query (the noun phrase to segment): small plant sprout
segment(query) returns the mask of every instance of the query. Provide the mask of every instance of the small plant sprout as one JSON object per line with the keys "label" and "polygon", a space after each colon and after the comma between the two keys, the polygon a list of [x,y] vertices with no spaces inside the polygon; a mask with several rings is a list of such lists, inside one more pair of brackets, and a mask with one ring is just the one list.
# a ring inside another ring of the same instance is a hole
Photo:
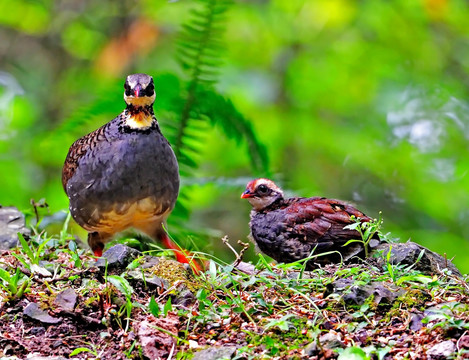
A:
{"label": "small plant sprout", "polygon": [[15,273],[12,277],[5,269],[0,268],[0,289],[6,293],[6,300],[8,301],[14,299],[18,299],[22,297],[29,284],[29,279],[17,268]]}
{"label": "small plant sprout", "polygon": [[344,227],[344,229],[351,230],[356,230],[360,235],[361,239],[351,240],[347,242],[344,246],[348,246],[350,243],[359,242],[364,245],[365,253],[365,257],[368,257],[369,253],[368,246],[375,234],[380,234],[380,230],[382,226],[383,222],[382,216],[382,212],[380,210],[379,214],[379,218],[368,222],[362,222],[360,218],[356,218],[353,214],[350,219],[354,222]]}

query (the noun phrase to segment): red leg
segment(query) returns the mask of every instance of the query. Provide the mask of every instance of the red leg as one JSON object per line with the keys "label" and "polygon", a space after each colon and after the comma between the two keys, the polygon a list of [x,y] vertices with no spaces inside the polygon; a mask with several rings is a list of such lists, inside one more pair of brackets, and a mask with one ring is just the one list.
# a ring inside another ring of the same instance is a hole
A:
{"label": "red leg", "polygon": [[181,263],[186,263],[190,265],[193,271],[197,274],[203,270],[201,265],[197,261],[193,259],[193,255],[188,251],[181,248],[170,239],[168,235],[165,233],[161,235],[161,240],[164,246],[174,251],[177,261]]}
{"label": "red leg", "polygon": [[88,233],[88,243],[91,248],[91,249],[96,257],[101,257],[103,253],[104,245],[106,239],[110,237],[108,235],[100,234],[97,232],[90,232],[92,233]]}

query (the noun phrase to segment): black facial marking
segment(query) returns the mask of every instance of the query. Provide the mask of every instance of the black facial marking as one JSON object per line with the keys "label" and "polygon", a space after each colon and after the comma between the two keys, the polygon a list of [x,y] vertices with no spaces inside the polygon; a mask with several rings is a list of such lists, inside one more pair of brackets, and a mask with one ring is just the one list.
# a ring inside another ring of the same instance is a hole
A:
{"label": "black facial marking", "polygon": [[125,91],[125,95],[128,96],[132,95],[131,94],[131,89],[129,84],[127,83],[129,82],[125,82],[124,87]]}
{"label": "black facial marking", "polygon": [[149,97],[153,95],[154,93],[154,86],[153,79],[146,88],[145,91],[146,96],[150,96]]}

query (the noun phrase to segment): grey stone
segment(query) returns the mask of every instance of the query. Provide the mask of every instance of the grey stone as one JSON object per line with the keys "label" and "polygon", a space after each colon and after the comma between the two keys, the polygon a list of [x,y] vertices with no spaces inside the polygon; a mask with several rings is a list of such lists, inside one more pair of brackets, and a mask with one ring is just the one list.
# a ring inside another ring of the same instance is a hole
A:
{"label": "grey stone", "polygon": [[322,346],[322,348],[327,349],[331,349],[342,348],[345,346],[344,345],[339,336],[339,335],[333,333],[333,332],[329,332],[319,337],[319,341]]}
{"label": "grey stone", "polygon": [[195,303],[196,299],[194,293],[189,290],[190,289],[187,289],[183,290],[178,293],[173,301],[173,304],[182,306],[187,307]]}
{"label": "grey stone", "polygon": [[155,266],[159,264],[160,260],[160,258],[155,256],[145,255],[144,254],[141,265],[139,267],[143,269],[150,268]]}
{"label": "grey stone", "polygon": [[[174,281],[174,279],[161,277],[153,274],[152,272],[144,269],[150,269],[154,266],[158,265],[161,261],[165,261],[165,265],[173,266],[181,268],[187,274],[189,270],[181,264],[175,261],[166,259],[160,261],[160,258],[147,255],[143,257],[143,262],[137,269],[126,271],[127,276],[130,281],[139,283],[142,286],[148,287],[149,290],[159,288],[165,290],[169,289],[171,285],[170,281]],[[176,290],[173,294],[173,298],[172,303],[176,305],[181,305],[186,307],[194,303],[196,299],[194,293],[187,287],[187,283],[183,281],[178,285]],[[189,281],[189,278],[184,280]]]}
{"label": "grey stone", "polygon": [[101,258],[99,258],[95,265],[103,272],[107,269],[108,274],[117,273],[123,272],[130,263],[139,256],[142,255],[139,251],[122,244],[118,244],[105,251]]}
{"label": "grey stone", "polygon": [[73,311],[75,307],[77,300],[77,295],[75,292],[72,288],[68,288],[59,293],[56,298],[54,302],[55,304],[59,306],[63,309],[69,311]]}
{"label": "grey stone", "polygon": [[231,359],[236,351],[236,347],[232,346],[223,346],[219,347],[213,347],[196,352],[191,360],[214,360]]}
{"label": "grey stone", "polygon": [[66,360],[66,358],[61,356],[43,356],[40,354],[30,354],[25,358],[28,360]]}
{"label": "grey stone", "polygon": [[253,275],[256,273],[256,269],[254,265],[250,263],[247,263],[242,261],[237,264],[236,269],[237,269],[249,275]]}
{"label": "grey stone", "polygon": [[364,304],[367,299],[373,296],[373,302],[376,304],[392,304],[396,299],[404,293],[404,290],[394,287],[389,284],[384,285],[382,282],[374,282],[367,284],[356,285],[355,281],[351,279],[339,279],[326,286],[325,297],[326,297],[334,293],[337,294],[341,294],[345,303],[360,305]]}
{"label": "grey stone", "polygon": [[28,236],[32,232],[25,225],[25,220],[24,216],[17,208],[13,207],[2,207],[0,204],[0,249],[4,249],[6,250],[17,246],[18,242],[18,232],[24,235]]}
{"label": "grey stone", "polygon": [[433,346],[426,352],[428,360],[439,360],[448,359],[450,355],[451,355],[457,351],[455,344],[450,340],[448,340],[437,344]]}
{"label": "grey stone", "polygon": [[30,331],[31,335],[37,336],[41,336],[45,334],[46,330],[44,327],[32,327]]}
{"label": "grey stone", "polygon": [[431,320],[435,320],[439,321],[444,320],[449,318],[447,317],[454,317],[456,313],[465,311],[467,305],[454,301],[446,302],[442,303],[426,308],[423,312],[423,317],[427,317]]}
{"label": "grey stone", "polygon": [[43,323],[50,324],[56,324],[61,322],[63,320],[60,318],[55,318],[49,315],[47,311],[40,309],[38,305],[35,303],[30,303],[23,309],[23,314],[35,320],[37,320]]}
{"label": "grey stone", "polygon": [[[303,353],[307,356],[313,356],[318,354],[319,349],[327,349],[331,350],[345,347],[344,343],[341,340],[339,335],[333,332],[327,332],[319,337],[318,339],[310,343],[303,349]],[[319,342],[319,347],[318,345]]]}
{"label": "grey stone", "polygon": [[411,317],[409,325],[409,329],[413,331],[419,331],[423,326],[422,320],[424,317],[425,316],[421,313],[411,313]]}
{"label": "grey stone", "polygon": [[307,356],[312,356],[316,354],[318,350],[317,344],[315,340],[314,342],[309,343],[303,350],[304,354]]}
{"label": "grey stone", "polygon": [[[381,243],[372,253],[382,252],[382,256],[379,256],[377,260],[379,265],[384,266],[386,265],[386,257],[391,247],[390,263],[394,265],[399,264],[409,265],[414,265],[414,269],[418,270],[424,273],[433,275],[440,273],[442,269],[446,268],[451,271],[454,275],[461,276],[460,272],[451,261],[436,253],[416,243],[410,241],[405,243]],[[423,255],[418,261],[421,251],[424,251]]]}
{"label": "grey stone", "polygon": [[167,289],[170,287],[169,282],[168,280],[159,277],[154,275],[152,275],[145,273],[145,275],[143,274],[141,270],[137,269],[138,270],[132,270],[127,272],[128,277],[129,275],[130,280],[132,280],[146,284],[147,286],[149,285],[154,287],[158,287],[163,289]]}

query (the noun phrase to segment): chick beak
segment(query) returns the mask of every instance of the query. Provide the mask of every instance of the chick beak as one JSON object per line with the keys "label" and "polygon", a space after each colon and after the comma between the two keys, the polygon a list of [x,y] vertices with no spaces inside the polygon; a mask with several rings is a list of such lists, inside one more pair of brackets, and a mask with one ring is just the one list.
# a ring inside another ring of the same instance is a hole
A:
{"label": "chick beak", "polygon": [[241,195],[242,200],[243,199],[250,198],[254,196],[249,190],[245,190]]}

